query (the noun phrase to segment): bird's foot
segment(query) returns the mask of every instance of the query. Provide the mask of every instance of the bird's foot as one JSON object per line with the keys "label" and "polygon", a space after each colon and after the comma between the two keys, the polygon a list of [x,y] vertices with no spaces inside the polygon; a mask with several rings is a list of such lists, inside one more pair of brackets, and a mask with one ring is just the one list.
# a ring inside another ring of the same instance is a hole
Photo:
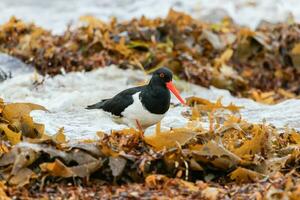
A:
{"label": "bird's foot", "polygon": [[156,125],[156,133],[157,135],[161,133],[161,122],[158,122]]}

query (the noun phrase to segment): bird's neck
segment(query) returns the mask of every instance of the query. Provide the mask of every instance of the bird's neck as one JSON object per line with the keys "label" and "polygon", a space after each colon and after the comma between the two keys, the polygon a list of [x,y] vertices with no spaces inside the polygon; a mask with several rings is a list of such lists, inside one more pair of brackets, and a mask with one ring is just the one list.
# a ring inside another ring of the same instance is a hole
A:
{"label": "bird's neck", "polygon": [[147,90],[147,93],[150,94],[155,97],[157,96],[161,96],[161,97],[165,96],[165,95],[170,93],[166,86],[166,83],[161,80],[161,79],[153,77],[150,81],[148,85],[146,86],[145,90]]}
{"label": "bird's neck", "polygon": [[163,114],[168,111],[170,103],[170,92],[167,88],[165,84],[158,84],[154,82],[151,80],[150,82],[145,88],[140,95],[141,100],[145,108],[152,113],[159,114]]}
{"label": "bird's neck", "polygon": [[160,96],[162,96],[160,97],[165,96],[165,94],[169,94],[170,93],[166,86],[156,85],[147,85],[145,89],[145,93],[154,97]]}

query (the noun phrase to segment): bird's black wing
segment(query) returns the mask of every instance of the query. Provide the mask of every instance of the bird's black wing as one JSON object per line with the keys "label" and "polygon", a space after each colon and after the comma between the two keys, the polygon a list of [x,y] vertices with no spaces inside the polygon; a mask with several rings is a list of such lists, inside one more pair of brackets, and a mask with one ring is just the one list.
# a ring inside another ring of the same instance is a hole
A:
{"label": "bird's black wing", "polygon": [[105,99],[100,102],[97,103],[89,106],[85,109],[101,109],[112,114],[116,116],[121,116],[121,114],[127,107],[133,103],[133,99],[132,95],[143,90],[144,86],[139,86],[141,87],[136,87],[125,90],[119,93],[112,98],[108,99]]}

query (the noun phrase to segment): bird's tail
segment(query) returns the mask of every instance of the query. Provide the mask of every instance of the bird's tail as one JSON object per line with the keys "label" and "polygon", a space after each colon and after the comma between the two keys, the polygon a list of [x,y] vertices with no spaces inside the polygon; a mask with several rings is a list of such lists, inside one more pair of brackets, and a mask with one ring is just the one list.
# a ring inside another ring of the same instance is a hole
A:
{"label": "bird's tail", "polygon": [[107,99],[106,99],[102,100],[102,101],[92,105],[89,105],[85,108],[88,109],[102,109],[103,105]]}

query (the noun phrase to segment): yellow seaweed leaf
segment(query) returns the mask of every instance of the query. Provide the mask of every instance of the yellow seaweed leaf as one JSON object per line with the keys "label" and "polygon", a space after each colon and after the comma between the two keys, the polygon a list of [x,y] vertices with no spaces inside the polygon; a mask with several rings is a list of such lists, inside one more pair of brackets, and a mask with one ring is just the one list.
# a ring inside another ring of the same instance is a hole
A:
{"label": "yellow seaweed leaf", "polygon": [[115,44],[115,50],[119,51],[118,52],[126,57],[128,57],[131,53],[131,52],[130,48],[126,46],[125,42],[125,38],[123,37],[122,36],[119,42],[120,43]]}
{"label": "yellow seaweed leaf", "polygon": [[53,176],[64,177],[66,178],[71,177],[86,177],[97,170],[102,166],[102,161],[100,160],[93,161],[85,164],[77,165],[79,166],[69,167],[67,166],[59,160],[57,158],[54,162],[50,163],[44,163],[40,165],[42,171],[47,172],[51,175]]}
{"label": "yellow seaweed leaf", "polygon": [[219,67],[221,66],[230,60],[233,54],[233,50],[230,48],[227,49],[222,53],[220,57],[215,59],[215,66]]}
{"label": "yellow seaweed leaf", "polygon": [[9,184],[14,185],[16,185],[18,187],[22,187],[27,184],[29,183],[32,178],[37,178],[37,175],[31,170],[27,168],[23,168],[20,170],[14,175],[9,179]]}
{"label": "yellow seaweed leaf", "polygon": [[158,174],[152,174],[154,175],[150,175],[146,177],[145,182],[146,186],[150,188],[155,188],[163,183],[167,182],[170,179],[167,176]]}
{"label": "yellow seaweed leaf", "polygon": [[255,171],[262,173],[266,175],[271,175],[276,173],[282,169],[286,164],[287,160],[291,158],[291,155],[286,155],[288,156],[280,157],[275,157],[264,161],[262,164],[255,168]]}
{"label": "yellow seaweed leaf", "polygon": [[175,128],[171,130],[163,132],[157,132],[156,134],[149,136],[145,136],[145,138],[144,138],[146,143],[152,146],[156,149],[161,150],[164,148],[168,148],[177,147],[179,143],[179,145],[184,145],[198,134],[196,130],[192,130],[187,128]]}
{"label": "yellow seaweed leaf", "polygon": [[288,98],[295,98],[296,95],[295,94],[281,88],[280,89],[279,88],[277,92],[283,96],[283,97]]}
{"label": "yellow seaweed leaf", "polygon": [[7,195],[5,191],[6,187],[4,183],[5,182],[0,181],[0,199],[5,200],[10,200],[10,199]]}
{"label": "yellow seaweed leaf", "polygon": [[264,152],[265,153],[267,153],[268,150],[270,145],[270,137],[269,133],[267,129],[264,125],[260,126],[261,125],[254,125],[252,130],[251,131],[253,134],[254,135],[252,139],[245,141],[243,145],[233,150],[233,152],[237,155],[241,157],[249,155],[253,155]]}
{"label": "yellow seaweed leaf", "polygon": [[300,195],[300,186],[299,183],[296,187],[295,185],[296,190],[295,188],[289,196],[290,200],[298,200]]}
{"label": "yellow seaweed leaf", "polygon": [[9,150],[6,144],[2,141],[0,143],[0,158],[4,153],[8,153],[9,151]]}
{"label": "yellow seaweed leaf", "polygon": [[14,131],[10,129],[11,127],[10,125],[6,124],[0,124],[0,132],[3,132],[6,137],[7,141],[8,140],[14,145],[20,142],[21,140],[21,133],[17,132]]}
{"label": "yellow seaweed leaf", "polygon": [[47,111],[45,107],[36,104],[28,103],[14,103],[6,105],[5,106],[2,113],[4,118],[10,121],[19,120],[22,116],[29,115],[31,111],[36,110],[42,110]]}
{"label": "yellow seaweed leaf", "polygon": [[300,67],[300,61],[299,57],[300,53],[300,43],[299,43],[295,44],[295,45],[290,54],[291,54],[291,56],[294,66],[298,68]]}
{"label": "yellow seaweed leaf", "polygon": [[230,177],[231,179],[236,181],[240,183],[244,183],[258,181],[258,180],[263,178],[264,176],[261,174],[251,170],[240,167],[230,173]]}
{"label": "yellow seaweed leaf", "polygon": [[294,142],[298,145],[300,145],[300,134],[294,131],[291,133],[291,137]]}
{"label": "yellow seaweed leaf", "polygon": [[191,192],[195,192],[199,191],[199,188],[197,186],[196,187],[194,183],[190,182],[180,179],[179,179],[177,183],[178,183],[178,185],[182,188],[184,188]]}
{"label": "yellow seaweed leaf", "polygon": [[209,163],[213,165],[213,166],[217,168],[226,170],[231,168],[237,165],[241,160],[238,156],[233,153],[229,151],[220,143],[218,143],[214,141],[211,141],[203,145],[195,145],[190,147],[194,156],[195,160],[204,163]]}
{"label": "yellow seaweed leaf", "polygon": [[250,95],[255,101],[266,104],[273,104],[275,103],[275,99],[274,98],[275,93],[274,91],[268,92],[261,92],[254,89],[250,91]]}
{"label": "yellow seaweed leaf", "polygon": [[34,138],[41,138],[44,134],[45,128],[43,124],[36,123],[32,120],[34,119],[28,115],[22,116],[19,122],[19,127],[21,130],[23,135],[27,137]]}
{"label": "yellow seaweed leaf", "polygon": [[66,136],[64,134],[64,128],[60,128],[56,134],[52,137],[55,142],[60,143],[66,143]]}
{"label": "yellow seaweed leaf", "polygon": [[209,100],[199,97],[194,96],[192,97],[187,98],[186,103],[186,104],[190,106],[194,104],[197,104],[210,105],[211,103]]}
{"label": "yellow seaweed leaf", "polygon": [[192,111],[191,120],[200,120],[201,118],[201,114],[198,108],[196,107],[198,106],[194,106],[193,108],[192,106]]}
{"label": "yellow seaweed leaf", "polygon": [[98,19],[94,17],[89,15],[84,15],[86,16],[82,16],[78,19],[81,21],[86,23],[91,27],[94,29],[96,28],[105,29],[103,28],[108,28],[107,24],[99,19]]}
{"label": "yellow seaweed leaf", "polygon": [[2,98],[0,98],[0,113],[2,113],[4,106],[4,102]]}
{"label": "yellow seaweed leaf", "polygon": [[28,103],[14,103],[6,105],[5,104],[2,114],[4,118],[14,125],[20,130],[22,130],[22,134],[23,134],[28,137],[42,137],[40,136],[44,134],[44,126],[41,124],[34,123],[32,117],[30,117],[30,112],[34,110],[42,110],[47,111],[44,107],[36,104]]}
{"label": "yellow seaweed leaf", "polygon": [[13,166],[11,172],[11,174],[15,175],[16,174],[22,169],[30,165],[37,160],[41,152],[36,152],[35,150],[26,148],[20,148],[22,149],[18,149],[15,151],[11,153],[15,153],[15,155],[11,155],[15,157]]}
{"label": "yellow seaweed leaf", "polygon": [[190,16],[182,12],[179,12],[172,9],[171,8],[168,14],[167,19],[168,20],[172,22],[175,22],[179,27],[183,27],[188,24],[191,24],[193,20],[194,19]]}
{"label": "yellow seaweed leaf", "polygon": [[219,109],[224,109],[228,110],[232,112],[237,112],[242,108],[244,107],[240,106],[237,106],[231,103],[227,106],[224,106],[221,101],[222,98],[220,98],[214,103],[209,101],[209,100],[201,98],[202,97],[196,97],[195,96],[187,98],[186,104],[190,106],[197,105],[200,110],[209,111],[213,111]]}
{"label": "yellow seaweed leaf", "polygon": [[50,163],[44,163],[40,165],[42,171],[48,172],[53,176],[66,177],[70,177],[74,175],[72,171],[73,170],[71,170],[63,164],[60,160],[56,159],[54,162]]}

